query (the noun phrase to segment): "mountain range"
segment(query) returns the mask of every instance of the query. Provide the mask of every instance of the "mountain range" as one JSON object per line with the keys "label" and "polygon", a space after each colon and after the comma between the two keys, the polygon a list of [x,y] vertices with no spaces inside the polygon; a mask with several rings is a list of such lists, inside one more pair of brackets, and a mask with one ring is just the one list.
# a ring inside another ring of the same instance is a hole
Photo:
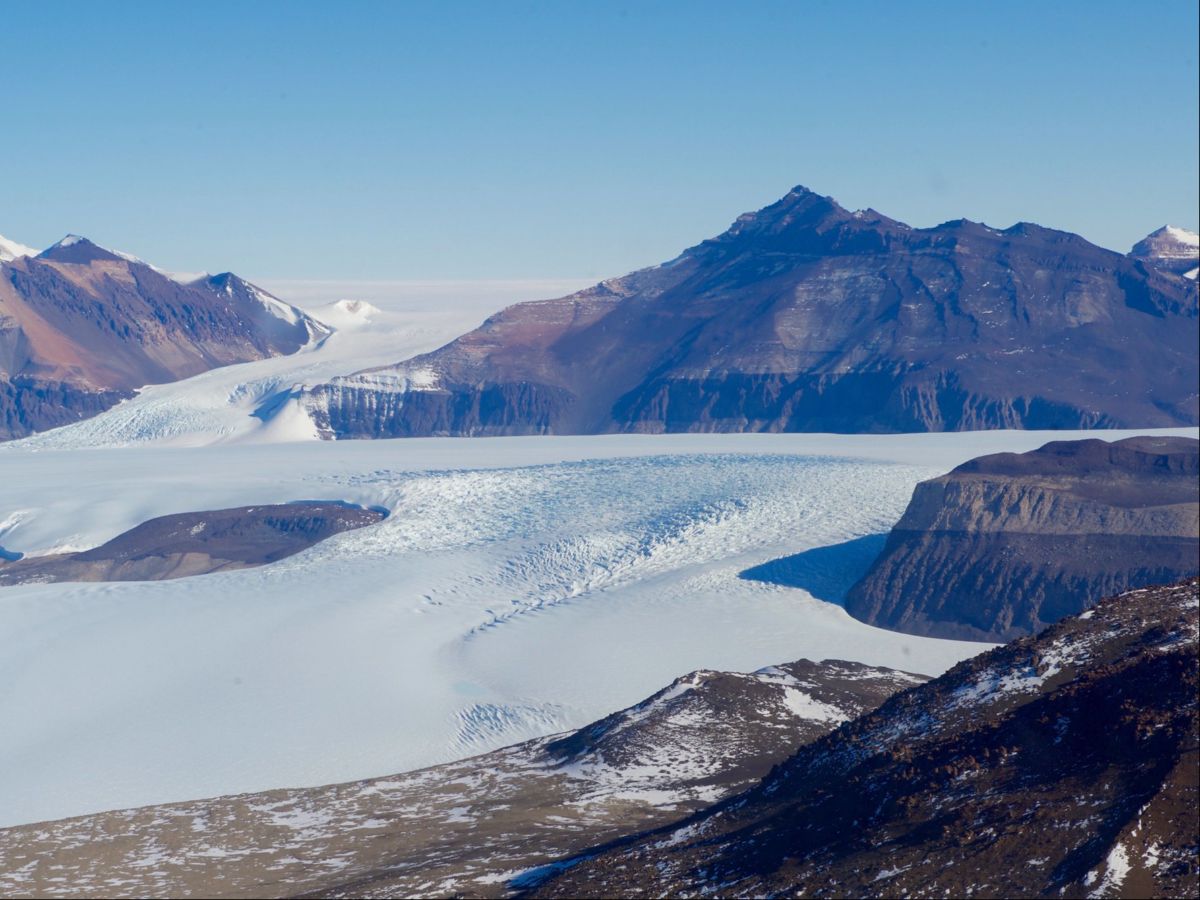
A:
{"label": "mountain range", "polygon": [[[915,229],[872,210],[852,211],[799,186],[778,202],[738,218],[726,232],[686,250],[672,261],[609,280],[567,297],[512,305],[439,350],[391,365],[294,388],[301,408],[324,438],[634,432],[747,431],[903,432],[1011,428],[1167,427],[1200,423],[1196,234],[1166,225],[1123,255],[1094,246],[1079,236],[1023,222],[1001,231],[966,219]],[[232,274],[178,279],[130,256],[71,235],[42,252],[0,239],[0,441],[96,415],[147,385],[182,379],[211,368],[293,352],[328,335],[332,329]]]}
{"label": "mountain range", "polygon": [[84,238],[70,235],[43,252],[31,255],[29,249],[6,240],[0,272],[0,440],[16,438],[96,415],[149,384],[174,381],[220,366],[291,353],[330,334],[329,328],[230,272],[183,282],[133,257],[105,249]]}
{"label": "mountain range", "polygon": [[1088,428],[1192,425],[1198,423],[1196,237],[1180,229],[1159,229],[1127,256],[1097,247],[1076,235],[1023,222],[1001,231],[966,219],[915,229],[872,210],[850,212],[831,200],[799,186],[778,202],[740,218],[723,234],[690,248],[670,262],[609,280],[570,296],[509,307],[443,348],[390,367],[371,369],[309,388],[303,401],[323,435],[331,438],[632,432],[751,431],[911,432],[995,428]]}

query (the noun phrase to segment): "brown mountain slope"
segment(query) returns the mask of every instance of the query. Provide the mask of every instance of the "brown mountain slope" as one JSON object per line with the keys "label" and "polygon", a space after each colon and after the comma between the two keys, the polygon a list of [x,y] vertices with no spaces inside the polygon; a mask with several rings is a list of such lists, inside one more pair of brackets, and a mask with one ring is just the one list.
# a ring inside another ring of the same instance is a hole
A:
{"label": "brown mountain slope", "polygon": [[884,549],[865,576],[848,593],[844,606],[856,618],[882,627],[926,635],[996,641],[1033,633],[1065,616],[1083,611],[1095,598],[1151,584],[1160,584],[1200,573],[1200,441],[1184,438],[1137,437],[1111,443],[1095,440],[1051,443],[1025,454],[1002,453],[970,460],[946,475],[919,484],[905,513],[889,535]]}
{"label": "brown mountain slope", "polygon": [[0,265],[0,440],[15,438],[95,415],[147,384],[168,382],[226,365],[290,353],[329,332],[323,325],[229,273],[182,285],[147,264],[107,251],[84,239],[70,237],[35,257],[18,257]]}
{"label": "brown mountain slope", "polygon": [[1002,231],[964,220],[917,230],[870,210],[853,213],[803,188],[796,188],[778,203],[739,218],[726,233],[691,248],[669,263],[608,281],[569,297],[512,306],[444,348],[397,365],[334,380],[309,391],[304,402],[320,428],[330,437],[692,431],[933,431],[999,427],[1054,428],[1179,425],[1200,422],[1197,389],[1197,295],[1195,281],[1091,244],[1075,235],[1023,223]]}
{"label": "brown mountain slope", "polygon": [[[120,811],[0,830],[0,894],[7,896],[133,896],[270,897],[309,895],[326,897],[505,896],[508,881],[520,873],[634,829],[656,827],[752,785],[798,745],[812,740],[926,678],[849,662],[804,660],[747,674],[700,671],[681,678],[642,703],[572,733],[532,741],[462,761],[402,775],[310,789],[276,791]],[[476,708],[464,719],[486,721],[487,709]]]}
{"label": "brown mountain slope", "polygon": [[1196,896],[1200,883],[1200,821],[1197,802],[1199,583],[1194,579],[1171,587],[1144,589],[1102,602],[1084,614],[960,664],[938,679],[894,697],[877,710],[800,749],[755,789],[668,828],[560,862],[524,882],[538,896],[585,897],[678,896],[858,896],[869,897]]}

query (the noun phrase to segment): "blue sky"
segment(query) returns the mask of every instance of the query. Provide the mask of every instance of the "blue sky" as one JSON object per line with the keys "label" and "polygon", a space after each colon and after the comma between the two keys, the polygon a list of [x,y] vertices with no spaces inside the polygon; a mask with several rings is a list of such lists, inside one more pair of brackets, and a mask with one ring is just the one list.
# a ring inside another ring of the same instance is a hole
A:
{"label": "blue sky", "polygon": [[1159,2],[685,2],[443,2],[434,3],[5,3],[3,14],[0,234],[40,247],[74,231],[173,269],[234,270],[255,278],[445,278],[608,277],[667,259],[802,183],[853,208],[869,206],[920,227],[963,216],[1003,227],[1022,219],[1071,230],[1121,251],[1161,223],[1197,228],[1198,162],[1197,5],[1194,0]]}

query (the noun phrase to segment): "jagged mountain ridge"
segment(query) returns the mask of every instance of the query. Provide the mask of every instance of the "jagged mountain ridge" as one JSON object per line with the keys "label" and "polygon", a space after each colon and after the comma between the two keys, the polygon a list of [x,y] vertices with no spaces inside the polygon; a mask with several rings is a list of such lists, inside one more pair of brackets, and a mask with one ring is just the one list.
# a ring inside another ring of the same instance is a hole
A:
{"label": "jagged mountain ridge", "polygon": [[1002,231],[964,220],[917,230],[871,210],[853,213],[802,187],[772,205],[739,218],[726,233],[691,248],[669,263],[608,281],[565,298],[511,306],[442,349],[391,367],[366,371],[309,388],[303,401],[324,436],[342,438],[407,436],[690,431],[928,431],[999,427],[1060,428],[1172,426],[1200,422],[1196,352],[1197,296],[1195,282],[1145,262],[1096,247],[1079,236],[1023,222]]}
{"label": "jagged mountain ridge", "polygon": [[998,641],[1033,633],[1067,615],[1079,613],[1097,597],[1196,575],[1200,568],[1200,440],[1142,436],[1109,443],[1098,440],[1052,442],[1026,454],[1003,453],[976,458],[940,477],[918,484],[906,512],[892,530],[880,556],[846,597],[845,608],[858,619],[881,627],[933,636]]}
{"label": "jagged mountain ridge", "polygon": [[1135,591],[1108,600],[1043,632],[975,657],[803,748],[750,791],[668,827],[559,861],[525,884],[534,896],[1031,896],[1195,896],[1200,880],[1197,694],[1200,582],[1194,579],[1176,585]]}
{"label": "jagged mountain ridge", "polygon": [[97,414],[146,385],[178,380],[216,367],[290,353],[330,333],[324,325],[229,272],[183,284],[138,259],[105,249],[83,238],[71,235],[36,256],[19,256],[0,264],[0,440],[20,437]]}
{"label": "jagged mountain ridge", "polygon": [[[746,674],[702,670],[686,675],[641,703],[569,734],[541,738],[480,756],[416,772],[321,788],[274,791],[100,814],[0,830],[0,854],[9,862],[0,872],[0,891],[6,896],[154,895],[187,896],[504,896],[514,875],[638,828],[655,827],[754,784],[793,749],[874,708],[896,692],[927,681],[925,677],[850,662],[802,660]],[[465,728],[484,721],[492,710],[477,706],[463,717]]]}

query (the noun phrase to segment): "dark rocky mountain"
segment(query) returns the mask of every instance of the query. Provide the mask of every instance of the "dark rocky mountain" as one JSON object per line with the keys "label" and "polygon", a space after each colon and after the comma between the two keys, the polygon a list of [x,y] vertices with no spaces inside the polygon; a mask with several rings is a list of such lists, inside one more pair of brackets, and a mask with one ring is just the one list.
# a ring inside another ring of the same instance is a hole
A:
{"label": "dark rocky mountain", "polygon": [[0,264],[0,440],[12,439],[96,415],[148,384],[169,382],[217,367],[292,352],[329,332],[323,325],[229,272],[183,284],[139,260],[103,249],[85,239],[71,236],[36,256],[15,256]]}
{"label": "dark rocky mountain", "polygon": [[688,249],[673,261],[608,281],[565,298],[525,303],[505,309],[444,348],[388,368],[365,371],[308,389],[303,402],[327,437],[710,431],[896,432],[997,428],[1079,428],[1172,426],[1198,423],[1197,283],[1156,265],[1096,247],[1079,236],[1023,222],[1001,231],[964,219],[925,229],[911,228],[872,210],[852,212],[799,186],[776,204],[740,217],[726,233]]}
{"label": "dark rocky mountain", "polygon": [[1152,266],[1196,280],[1197,269],[1200,264],[1200,235],[1174,226],[1163,226],[1133,246],[1130,256]]}
{"label": "dark rocky mountain", "polygon": [[[459,762],[391,777],[303,790],[282,790],[108,813],[0,830],[0,894],[7,896],[320,896],[325,897],[506,896],[514,876],[634,830],[658,827],[753,785],[793,751],[926,678],[854,663],[801,661],[746,674],[700,671],[681,678],[642,703],[572,733],[535,740]],[[489,712],[478,707],[463,714],[464,728]]]}
{"label": "dark rocky mountain", "polygon": [[1137,437],[1110,443],[1099,440],[1053,442],[1026,454],[1001,453],[970,460],[946,475],[918,484],[905,514],[891,532],[878,559],[845,598],[846,611],[872,625],[918,634],[997,641],[1034,633],[1066,616],[1079,613],[1098,597],[1148,585],[1166,583],[1200,573],[1200,441],[1188,438]]}
{"label": "dark rocky mountain", "polygon": [[10,552],[0,555],[0,586],[65,581],[131,581],[160,580],[263,565],[289,556],[341,532],[378,523],[387,513],[336,502],[308,501],[174,514],[151,519],[88,551],[23,558]]}
{"label": "dark rocky mountain", "polygon": [[755,788],[674,825],[568,858],[529,876],[522,884],[536,896],[583,897],[683,896],[944,897],[1194,897],[1200,890],[1200,778],[1198,774],[1198,584],[1194,579],[1174,586],[1145,589],[1111,599],[1032,638],[1024,638],[960,664],[933,681],[896,696],[876,710],[803,747]]}

